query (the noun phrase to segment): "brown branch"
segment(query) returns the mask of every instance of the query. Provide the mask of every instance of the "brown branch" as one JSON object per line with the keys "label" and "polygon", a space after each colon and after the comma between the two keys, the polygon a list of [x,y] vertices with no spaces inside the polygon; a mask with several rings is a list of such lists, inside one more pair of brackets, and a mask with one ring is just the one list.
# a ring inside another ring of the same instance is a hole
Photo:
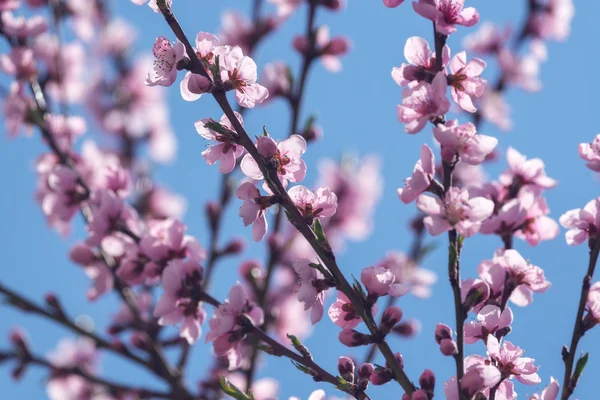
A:
{"label": "brown branch", "polygon": [[[235,116],[232,108],[227,99],[225,92],[218,90],[211,93],[225,114],[231,122],[241,144],[255,160],[271,191],[281,199],[280,204],[287,211],[290,221],[305,238],[336,280],[338,289],[348,296],[370,331],[376,337],[380,337],[379,331],[373,318],[365,303],[365,299],[356,293],[343,274],[336,261],[334,254],[319,243],[314,233],[294,204],[277,176],[277,171],[269,168],[251,139]],[[206,71],[197,56],[172,11],[167,5],[165,0],[158,0],[157,4],[169,26],[179,40],[183,43],[191,62],[191,72],[199,74],[210,79]],[[394,354],[385,340],[381,340],[378,346],[393,372],[395,380],[402,386],[407,393],[411,394],[416,389],[395,358]]]}

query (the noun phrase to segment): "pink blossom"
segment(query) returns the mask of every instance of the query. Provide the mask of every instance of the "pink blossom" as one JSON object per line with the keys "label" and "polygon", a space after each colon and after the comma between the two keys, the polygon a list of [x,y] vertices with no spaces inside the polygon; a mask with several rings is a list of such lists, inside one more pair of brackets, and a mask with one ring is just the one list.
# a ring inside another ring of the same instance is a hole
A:
{"label": "pink blossom", "polygon": [[[256,145],[259,153],[269,164],[273,164],[277,170],[277,174],[284,185],[286,181],[295,182],[299,182],[303,180],[306,174],[306,163],[301,158],[306,150],[306,140],[301,136],[296,134],[278,143],[270,137],[266,136],[259,137]],[[242,160],[240,166],[245,175],[254,180],[260,180],[265,179],[254,158],[250,154],[246,154]]]}
{"label": "pink blossom", "polygon": [[298,185],[288,190],[288,194],[296,207],[303,217],[312,224],[312,221],[316,218],[330,217],[335,214],[337,207],[337,196],[327,187],[318,188],[314,193],[304,186]]}
{"label": "pink blossom", "polygon": [[169,86],[173,84],[177,76],[177,63],[183,59],[185,51],[183,44],[178,41],[173,45],[167,38],[160,36],[155,41],[153,49],[153,53],[156,59],[153,64],[153,68],[148,73],[146,80],[146,84],[150,86],[158,85],[163,86]]}
{"label": "pink blossom", "polygon": [[152,262],[147,262],[144,271],[150,278],[162,275],[164,269],[170,260],[187,258],[201,263],[206,257],[206,252],[195,238],[189,235],[185,235],[186,227],[181,221],[169,218],[164,220],[156,220],[148,222],[148,231],[141,238],[139,247],[142,252]]}
{"label": "pink blossom", "polygon": [[398,195],[401,201],[406,204],[410,203],[416,199],[428,189],[435,176],[435,159],[432,150],[424,143],[421,148],[421,157],[416,163],[411,177],[405,179],[405,187],[397,189]]}
{"label": "pink blossom", "polygon": [[1,18],[3,26],[3,30],[7,35],[17,37],[15,38],[24,39],[30,37],[35,37],[45,32],[48,28],[48,24],[45,18],[40,15],[35,15],[29,18],[22,16],[15,17],[11,12],[3,12]]}
{"label": "pink blossom", "polygon": [[550,212],[545,199],[540,195],[535,195],[533,191],[525,188],[518,192],[522,207],[526,210],[525,220],[521,227],[515,232],[515,236],[526,241],[532,246],[537,246],[541,241],[554,239],[559,234],[559,227],[556,221],[547,216]]}
{"label": "pink blossom", "polygon": [[[343,329],[352,329],[359,325],[362,319],[353,306],[351,302],[344,293],[338,291],[338,296],[335,302],[329,307],[328,314],[333,323]],[[377,305],[375,304],[372,311],[374,315],[377,310]]]}
{"label": "pink blossom", "polygon": [[507,249],[497,254],[491,261],[485,261],[480,264],[479,269],[479,273],[483,280],[487,282],[490,286],[491,292],[497,295],[503,296],[504,286],[509,284],[512,289],[509,299],[515,304],[522,307],[530,304],[533,300],[533,293],[544,293],[552,284],[544,278],[544,271],[539,267],[529,263],[514,249]]}
{"label": "pink blossom", "polygon": [[510,117],[510,107],[501,93],[491,90],[487,90],[482,97],[481,104],[479,109],[483,117],[503,131],[509,131],[512,127],[512,121]]}
{"label": "pink blossom", "polygon": [[[16,81],[11,83],[9,92],[5,97],[3,103],[3,111],[5,122],[5,128],[8,135],[12,137],[16,136],[26,122],[29,109],[32,105],[32,100],[25,95],[23,84]],[[26,124],[29,128],[29,123]]]}
{"label": "pink blossom", "polygon": [[339,72],[343,68],[339,57],[349,52],[351,45],[349,39],[342,37],[335,37],[330,39],[329,29],[327,25],[322,25],[317,30],[315,40],[315,49],[310,49],[310,42],[306,36],[299,36],[295,38],[293,44],[295,49],[306,56],[316,52],[325,68],[331,72]]}
{"label": "pink blossom", "polygon": [[477,316],[477,321],[466,322],[464,330],[465,343],[470,344],[474,343],[479,340],[487,339],[488,334],[495,334],[498,330],[511,326],[513,319],[513,314],[509,307],[501,311],[500,308],[494,305],[485,305],[479,312]]}
{"label": "pink blossom", "polygon": [[[212,145],[201,153],[208,165],[212,165],[219,161],[219,172],[223,174],[230,173],[235,167],[236,163],[236,159],[240,157],[244,152],[243,146],[237,144],[235,140],[236,136],[234,128],[226,115],[223,115],[219,123],[226,130],[223,132],[219,132],[210,128],[209,122],[217,123],[209,118],[201,119],[195,123],[195,127],[198,133],[205,139],[217,142],[217,144]],[[240,113],[234,112],[236,117],[243,127],[243,118]]]}
{"label": "pink blossom", "polygon": [[[180,87],[182,98],[187,101],[194,101],[200,98],[203,93],[209,92],[212,88],[211,82],[204,76],[188,71],[181,82]],[[211,33],[203,32],[199,32],[196,37],[195,42],[196,47],[194,49],[198,58],[205,63],[214,64],[215,58],[215,50],[219,43],[219,39]]]}
{"label": "pink blossom", "polygon": [[44,196],[41,205],[45,215],[49,216],[58,217],[61,221],[69,222],[72,218],[80,209],[81,202],[84,198],[83,191],[78,182],[78,176],[71,168],[61,165],[56,165],[51,171],[48,176],[48,191]]}
{"label": "pink blossom", "polygon": [[374,212],[383,190],[383,184],[380,170],[381,166],[379,158],[373,155],[368,155],[361,158],[351,159],[345,159],[341,161],[325,160],[319,163],[319,177],[317,186],[329,187],[333,193],[339,194],[337,201],[338,206],[334,216],[323,222],[333,247],[337,243],[341,247],[345,238],[358,241],[363,240],[372,232],[373,218]]}
{"label": "pink blossom", "polygon": [[238,188],[235,195],[244,202],[240,208],[239,214],[242,219],[245,227],[252,224],[252,236],[254,241],[257,242],[261,241],[268,229],[268,224],[266,214],[268,207],[272,205],[271,196],[261,196],[259,191],[251,182],[243,182]]}
{"label": "pink blossom", "polygon": [[403,92],[403,101],[397,108],[399,122],[405,123],[405,131],[412,134],[420,132],[424,127],[430,118],[445,114],[449,109],[450,105],[446,95],[447,81],[444,72],[438,72],[430,85],[424,81],[420,83],[413,88],[406,88]]}
{"label": "pink blossom", "polygon": [[496,138],[480,134],[477,134],[475,125],[470,122],[460,125],[457,120],[451,120],[443,124],[439,124],[433,128],[434,137],[441,145],[441,151],[443,160],[452,164],[456,157],[468,164],[473,165],[481,164],[494,150],[498,142]]}
{"label": "pink blossom", "polygon": [[291,75],[289,67],[283,61],[278,61],[264,65],[263,76],[261,80],[270,95],[265,101],[269,101],[279,96],[284,97],[290,96],[292,88]]}
{"label": "pink blossom", "polygon": [[553,40],[564,41],[570,33],[570,27],[575,11],[572,0],[548,0],[540,4],[540,7],[533,14],[529,22],[528,28],[537,36],[546,40]]}
{"label": "pink blossom", "polygon": [[119,226],[128,227],[137,217],[134,209],[130,206],[124,203],[114,192],[106,190],[99,190],[92,193],[90,201],[90,214],[87,228],[89,236],[86,241],[90,246],[100,245],[103,239],[117,230]]}
{"label": "pink blossom", "polygon": [[588,311],[596,321],[600,322],[600,282],[595,282],[590,288],[587,299],[586,304]]}
{"label": "pink blossom", "polygon": [[[324,390],[320,389],[312,392],[309,396],[307,400],[325,400],[326,396],[326,394]],[[290,400],[300,400],[302,399],[293,396],[288,399]]]}
{"label": "pink blossom", "polygon": [[0,11],[5,12],[14,10],[20,7],[20,0],[3,0],[1,1],[0,2]]}
{"label": "pink blossom", "polygon": [[37,71],[35,63],[33,51],[31,49],[22,47],[16,47],[11,50],[9,54],[0,54],[0,70],[8,75],[15,76],[17,80],[22,80],[26,81],[32,78],[36,75]]}
{"label": "pink blossom", "polygon": [[518,187],[530,184],[545,189],[553,188],[557,184],[556,180],[551,178],[546,175],[544,163],[541,159],[537,158],[528,160],[526,157],[510,146],[507,151],[507,161],[509,166],[509,170],[500,175],[499,180],[504,186],[508,187],[512,185],[518,185]]}
{"label": "pink blossom", "polygon": [[575,209],[568,211],[560,217],[559,221],[562,226],[568,229],[566,233],[566,240],[569,245],[574,246],[578,245],[589,239],[590,240],[595,240],[598,232],[600,229],[600,213],[598,212],[600,205],[600,198],[596,198],[585,205],[583,209]]}
{"label": "pink blossom", "polygon": [[408,289],[414,295],[420,298],[428,298],[431,294],[431,290],[430,286],[436,282],[437,278],[436,274],[432,271],[419,266],[412,260],[404,254],[396,251],[390,251],[383,259],[379,261],[377,265],[381,266],[391,271],[394,276],[394,282],[390,287],[389,293],[393,296],[401,295]]}
{"label": "pink blossom", "polygon": [[413,7],[416,12],[422,16],[434,22],[437,32],[444,35],[449,35],[456,32],[456,24],[469,27],[475,25],[479,20],[479,13],[472,7],[464,8],[464,0],[419,0],[413,2]]}
{"label": "pink blossom", "polygon": [[597,135],[591,143],[581,143],[579,146],[579,154],[582,159],[587,162],[586,166],[593,171],[600,172],[600,135]]}
{"label": "pink blossom", "polygon": [[[131,0],[134,4],[141,5],[148,4],[149,7],[156,13],[160,13],[160,9],[159,9],[157,4],[157,0]],[[169,8],[173,5],[172,4],[173,0],[166,0],[166,2]]]}
{"label": "pink blossom", "polygon": [[541,380],[537,373],[538,368],[534,364],[534,359],[527,357],[522,357],[524,350],[514,345],[509,341],[504,341],[501,347],[498,341],[493,335],[489,335],[486,342],[489,357],[497,363],[497,367],[503,374],[510,377],[514,376],[521,383],[530,385],[540,383]]}
{"label": "pink blossom", "polygon": [[421,194],[417,200],[417,208],[429,215],[424,218],[424,223],[430,234],[435,236],[455,228],[459,234],[464,237],[468,237],[478,232],[482,222],[492,214],[495,204],[491,201],[482,197],[470,197],[467,190],[453,187],[446,193],[444,201],[440,200],[439,198]]}
{"label": "pink blossom", "polygon": [[530,397],[529,400],[557,400],[559,393],[559,383],[552,377],[550,377],[550,384],[544,388],[541,394],[535,394]]}
{"label": "pink blossom", "polygon": [[502,72],[502,76],[505,83],[519,87],[527,91],[534,92],[541,90],[541,83],[538,78],[540,62],[539,58],[534,54],[526,54],[521,57],[508,49],[504,49],[499,52],[498,59]]}
{"label": "pink blossom", "polygon": [[[408,85],[413,82],[420,82],[422,81],[431,82],[437,71],[435,52],[432,52],[427,41],[420,37],[415,36],[408,39],[404,48],[404,55],[409,64],[404,63],[399,67],[392,68],[392,77],[397,84],[403,87]],[[450,51],[448,46],[444,46],[442,54],[442,66],[445,70],[450,58]]]}
{"label": "pink blossom", "polygon": [[264,315],[263,310],[250,300],[242,285],[238,282],[231,289],[227,300],[216,309],[214,315],[209,321],[210,329],[205,340],[207,343],[212,341],[215,354],[219,356],[228,355],[229,361],[229,370],[238,369],[241,358],[239,342],[245,337],[246,333],[245,328],[239,323],[240,319],[244,316],[252,323],[256,326],[260,326],[264,320]]}
{"label": "pink blossom", "polygon": [[221,29],[219,33],[219,38],[222,43],[232,46],[238,46],[247,55],[250,51],[250,47],[255,28],[253,24],[243,13],[233,10],[225,10],[222,15],[221,20]]}
{"label": "pink blossom", "polygon": [[[380,266],[371,266],[362,270],[361,275],[361,280],[368,292],[370,296],[383,296],[387,294],[395,279],[393,274],[390,270]],[[409,291],[407,287],[405,291]]]}
{"label": "pink blossom", "polygon": [[464,110],[468,112],[475,112],[476,109],[470,96],[481,97],[484,93],[487,81],[480,77],[487,64],[482,60],[477,58],[471,59],[467,64],[466,57],[466,52],[462,51],[455,55],[450,62],[449,66],[451,74],[448,79],[453,100]]}
{"label": "pink blossom", "polygon": [[304,2],[304,0],[269,0],[269,3],[273,4],[277,9],[277,14],[279,18],[285,19],[292,15]]}
{"label": "pink blossom", "polygon": [[297,276],[296,287],[298,295],[298,301],[304,303],[304,310],[310,310],[311,323],[315,324],[321,320],[324,310],[324,291],[329,287],[324,280],[323,274],[316,269],[310,266],[310,261],[305,259],[301,259],[296,261],[293,265],[294,270]]}
{"label": "pink blossom", "polygon": [[467,36],[463,42],[465,48],[471,52],[481,54],[496,54],[503,48],[510,37],[510,29],[506,29],[502,30],[491,22],[483,22],[477,31]]}
{"label": "pink blossom", "polygon": [[48,128],[56,141],[58,146],[64,151],[67,152],[71,151],[71,148],[76,139],[84,134],[87,130],[87,124],[84,118],[77,116],[67,116],[54,114],[50,114],[47,116]]}
{"label": "pink blossom", "polygon": [[397,7],[405,1],[403,0],[383,0],[384,5],[389,8],[393,8]]}
{"label": "pink blossom", "polygon": [[180,335],[188,341],[189,345],[195,343],[199,338],[201,334],[201,325],[204,321],[206,317],[206,313],[202,307],[202,303],[198,301],[198,294],[202,289],[203,270],[200,264],[194,260],[172,260],[164,270],[162,276],[162,284],[164,291],[153,312],[154,317],[158,318],[158,324],[163,326],[176,324],[181,322]]}
{"label": "pink blossom", "polygon": [[479,312],[490,297],[490,288],[487,282],[480,279],[469,278],[462,281],[461,288],[461,300],[467,311],[473,310],[475,312]]}
{"label": "pink blossom", "polygon": [[222,46],[216,49],[216,56],[218,55],[220,59],[220,78],[227,88],[235,91],[236,100],[240,106],[247,108],[253,108],[256,103],[262,103],[269,95],[268,90],[263,86],[257,83],[257,67],[252,58],[243,55],[242,50],[238,47]]}

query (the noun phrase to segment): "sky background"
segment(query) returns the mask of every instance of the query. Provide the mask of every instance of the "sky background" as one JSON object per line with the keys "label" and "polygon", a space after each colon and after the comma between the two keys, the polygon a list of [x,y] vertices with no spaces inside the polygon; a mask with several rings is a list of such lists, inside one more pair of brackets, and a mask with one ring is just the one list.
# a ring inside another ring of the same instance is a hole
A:
{"label": "sky background", "polygon": [[[321,141],[310,147],[304,157],[308,165],[307,184],[316,179],[318,160],[338,157],[345,152],[380,155],[385,183],[383,195],[375,214],[375,234],[367,240],[351,245],[337,258],[347,276],[358,276],[363,268],[379,260],[388,250],[408,250],[412,238],[406,224],[415,211],[414,204],[404,205],[397,199],[396,190],[411,172],[423,143],[433,143],[429,127],[417,135],[407,135],[395,116],[401,90],[391,79],[390,70],[403,62],[403,46],[409,36],[421,36],[433,43],[431,23],[415,14],[409,2],[391,11],[378,0],[352,1],[343,13],[319,12],[316,23],[330,25],[332,35],[350,35],[354,48],[343,60],[343,72],[332,75],[319,64],[312,68],[302,115],[316,114],[325,134]],[[577,153],[578,143],[591,141],[598,132],[598,96],[600,85],[593,68],[600,60],[594,39],[600,36],[600,3],[592,1],[578,2],[571,35],[565,43],[548,43],[549,60],[541,68],[542,91],[533,95],[512,88],[506,95],[512,111],[513,130],[506,134],[485,123],[480,132],[497,137],[501,154],[511,145],[527,156],[544,159],[548,175],[560,181],[557,187],[546,194],[554,219],[567,210],[581,207],[598,195],[599,180],[586,168]],[[0,136],[0,179],[5,188],[0,199],[0,209],[5,210],[0,228],[0,281],[39,301],[48,290],[57,293],[72,315],[89,315],[102,332],[118,305],[112,293],[91,304],[84,299],[89,282],[80,269],[69,262],[66,255],[72,242],[84,235],[80,225],[65,239],[46,227],[43,216],[33,197],[35,186],[34,159],[45,150],[37,134],[31,138],[21,137],[15,140]],[[553,286],[544,294],[536,294],[532,305],[524,309],[512,306],[515,315],[514,330],[507,339],[525,349],[527,356],[535,358],[544,384],[534,388],[516,384],[520,399],[544,387],[552,375],[561,381],[564,370],[560,355],[561,346],[570,340],[582,279],[587,263],[586,247],[569,248],[562,232],[556,239],[533,248],[516,239],[515,246],[524,257],[543,268]],[[208,166],[200,155],[206,144],[196,133],[192,123],[204,117],[220,118],[221,114],[209,96],[191,104],[182,100],[176,85],[168,93],[173,125],[180,146],[177,160],[156,170],[156,176],[174,191],[186,195],[189,208],[184,220],[191,234],[207,245],[203,205],[215,197],[220,178],[216,169]],[[403,355],[408,376],[415,380],[426,367],[437,373],[437,395],[442,398],[442,385],[454,372],[454,360],[443,356],[432,338],[436,322],[454,323],[451,289],[445,276],[447,237],[427,238],[439,247],[422,265],[438,273],[438,281],[429,300],[406,296],[399,301],[406,317],[420,319],[423,331],[411,341],[390,337],[391,347]],[[252,0],[219,1],[175,0],[174,10],[189,38],[199,31],[217,31],[222,11],[231,7],[248,13]],[[19,325],[27,329],[34,351],[42,355],[50,351],[62,337],[72,335],[44,320],[0,306],[0,349],[6,346],[9,329]],[[138,33],[137,54],[149,53],[156,36],[174,37],[160,16],[124,0],[113,1],[113,11],[136,27]],[[268,62],[283,59],[297,72],[301,58],[290,48],[293,36],[304,31],[305,9],[301,9],[282,29],[261,44],[256,60],[259,68]],[[266,357],[259,376],[280,379],[280,399],[294,395],[304,399],[316,388],[324,388],[329,395],[338,393],[328,384],[319,384],[298,373],[288,361]],[[334,373],[338,356],[352,354],[363,359],[365,349],[349,350],[336,341],[339,330],[326,316],[306,342],[319,364]],[[22,382],[11,381],[9,367],[0,365],[0,398],[45,399],[44,373],[33,367]],[[286,105],[278,101],[247,113],[246,125],[251,133],[259,133],[265,124],[273,137],[285,138],[290,117]],[[580,399],[597,398],[595,377],[600,376],[600,328],[596,327],[583,338],[578,349],[591,352],[589,363],[574,395]],[[467,2],[480,11],[481,20],[520,26],[527,1],[515,0],[500,2],[474,0]],[[490,258],[501,244],[497,237],[488,236],[466,240],[461,264],[464,277],[475,276],[479,261]],[[219,263],[214,295],[224,300],[242,259],[253,258],[265,260],[265,246],[249,241],[246,254]],[[148,383],[158,388],[151,376],[106,354],[103,358],[103,375],[131,384]],[[211,349],[199,341],[190,364],[189,384],[202,377]],[[249,239],[250,229],[244,229],[237,214],[237,198],[227,214],[223,238],[240,235]],[[372,399],[398,398],[398,386],[393,384],[368,389]],[[461,50],[462,37],[474,29],[460,27],[448,42],[453,54]],[[506,166],[504,158],[486,168],[490,177],[495,178]],[[467,347],[467,353],[484,353],[482,342]],[[493,82],[497,72],[492,64],[483,75]]]}

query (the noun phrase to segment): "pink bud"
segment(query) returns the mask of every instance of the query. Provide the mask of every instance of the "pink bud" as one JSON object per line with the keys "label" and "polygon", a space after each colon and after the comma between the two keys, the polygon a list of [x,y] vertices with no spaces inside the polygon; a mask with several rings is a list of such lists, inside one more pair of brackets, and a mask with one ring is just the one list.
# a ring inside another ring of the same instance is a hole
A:
{"label": "pink bud", "polygon": [[296,36],[293,40],[293,47],[299,52],[304,55],[308,53],[309,49],[309,45],[310,45],[306,37],[302,36]]}
{"label": "pink bud", "polygon": [[243,252],[245,245],[244,241],[241,239],[232,239],[223,249],[221,253],[225,255],[235,255],[240,253]]}
{"label": "pink bud", "polygon": [[476,279],[473,284],[468,290],[463,303],[465,309],[470,310],[474,307],[484,302],[489,298],[490,294],[490,289],[488,284],[480,279]]}
{"label": "pink bud", "polygon": [[424,390],[432,393],[434,392],[435,384],[435,376],[434,372],[429,369],[425,369],[423,373],[421,375],[419,379],[419,383],[420,387]]}
{"label": "pink bud", "polygon": [[438,344],[441,344],[442,339],[451,339],[452,335],[452,331],[450,327],[444,324],[439,323],[436,325],[435,332],[435,339]]}
{"label": "pink bud", "polygon": [[145,336],[145,334],[137,332],[136,332],[131,335],[130,341],[133,346],[139,349],[143,350],[147,349],[147,344]]}
{"label": "pink bud", "polygon": [[385,6],[390,8],[394,8],[398,6],[404,2],[404,0],[383,0],[383,2]]}
{"label": "pink bud", "polygon": [[10,331],[9,339],[11,343],[16,349],[17,351],[22,352],[27,352],[26,335],[24,331],[19,328],[15,328]]}
{"label": "pink bud", "polygon": [[331,40],[328,44],[324,50],[324,54],[335,55],[342,55],[348,52],[350,48],[350,43],[348,39],[341,37],[336,37]]}
{"label": "pink bud", "polygon": [[211,230],[215,231],[217,224],[217,222],[221,216],[222,208],[220,205],[214,202],[208,202],[205,207],[205,212],[210,224]]}
{"label": "pink bud", "polygon": [[396,324],[399,323],[402,318],[403,313],[400,307],[396,306],[389,306],[384,312],[381,320],[380,327],[379,327],[382,334],[387,335]]}
{"label": "pink bud", "polygon": [[373,385],[377,385],[377,386],[385,384],[391,381],[393,377],[393,375],[392,371],[388,368],[378,368],[372,373],[370,377],[370,381]]}
{"label": "pink bud", "polygon": [[71,249],[69,253],[69,258],[75,263],[82,266],[86,266],[94,262],[97,258],[93,251],[90,247],[83,243],[76,243]]}
{"label": "pink bud", "polygon": [[361,281],[366,288],[370,295],[377,296],[382,296],[387,294],[395,278],[391,271],[381,266],[371,266],[364,269],[361,273]]}
{"label": "pink bud", "polygon": [[339,0],[321,0],[321,4],[325,7],[333,11],[338,11],[344,8],[345,6],[345,1]]}
{"label": "pink bud", "polygon": [[[400,368],[401,369],[403,369],[404,366],[403,359],[402,355],[398,352],[397,351],[394,355],[394,357]],[[388,363],[386,361],[386,366],[390,367],[389,366]]]}
{"label": "pink bud", "polygon": [[58,299],[55,293],[50,292],[45,295],[45,301],[47,305],[54,308],[58,308],[60,307]]}
{"label": "pink bud", "polygon": [[374,368],[373,364],[369,363],[362,363],[358,368],[358,376],[361,378],[370,377],[370,376],[373,372],[375,368]]}
{"label": "pink bud", "polygon": [[429,400],[429,396],[425,391],[420,389],[412,393],[411,400]]}
{"label": "pink bud", "polygon": [[270,137],[266,136],[260,136],[257,140],[257,148],[260,154],[267,159],[272,158],[278,150],[277,144],[275,140]]}
{"label": "pink bud", "polygon": [[372,339],[371,335],[361,333],[355,330],[349,329],[345,329],[340,332],[338,337],[341,343],[349,347],[355,347],[365,345],[371,343]]}
{"label": "pink bud", "polygon": [[440,343],[440,350],[443,354],[447,356],[451,356],[456,354],[458,350],[457,345],[455,341],[451,339],[442,339]]}
{"label": "pink bud", "polygon": [[409,338],[414,336],[418,334],[421,329],[421,325],[419,321],[414,319],[408,321],[402,322],[397,325],[393,328],[393,332],[398,334],[401,336]]}
{"label": "pink bud", "polygon": [[263,278],[264,274],[263,269],[257,261],[251,260],[250,261],[246,261],[241,264],[239,271],[240,275],[246,279],[255,281]]}
{"label": "pink bud", "polygon": [[347,357],[343,356],[338,359],[338,370],[342,378],[351,383],[354,383],[354,376],[355,366],[353,360]]}

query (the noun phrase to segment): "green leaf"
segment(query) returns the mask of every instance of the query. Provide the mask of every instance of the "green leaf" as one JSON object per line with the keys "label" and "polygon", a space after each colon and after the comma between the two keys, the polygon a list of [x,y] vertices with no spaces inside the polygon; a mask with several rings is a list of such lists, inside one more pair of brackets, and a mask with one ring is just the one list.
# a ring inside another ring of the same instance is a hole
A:
{"label": "green leaf", "polygon": [[313,376],[314,375],[310,369],[295,361],[290,359],[291,362],[297,369],[306,374],[309,375]]}
{"label": "green leaf", "polygon": [[268,137],[269,135],[269,134],[266,128],[266,125],[263,125],[263,136]]}
{"label": "green leaf", "polygon": [[291,341],[293,346],[302,356],[307,357],[311,357],[311,356],[310,352],[306,346],[302,344],[298,338],[296,336],[287,334],[287,336]]}
{"label": "green leaf", "polygon": [[229,382],[225,377],[219,377],[219,383],[224,393],[233,398],[237,400],[253,400],[253,396],[251,394],[250,396],[246,394],[240,390],[234,385]]}
{"label": "green leaf", "polygon": [[354,289],[363,299],[366,298],[366,294],[363,289],[362,285],[352,274],[353,281],[353,285],[352,285]]}
{"label": "green leaf", "polygon": [[578,359],[575,369],[575,371],[572,378],[575,382],[578,381],[584,370],[588,361],[589,355],[589,353],[586,353]]}
{"label": "green leaf", "polygon": [[315,219],[314,223],[313,224],[313,229],[317,238],[317,240],[321,243],[326,243],[327,241],[323,228],[319,220],[320,219]]}

